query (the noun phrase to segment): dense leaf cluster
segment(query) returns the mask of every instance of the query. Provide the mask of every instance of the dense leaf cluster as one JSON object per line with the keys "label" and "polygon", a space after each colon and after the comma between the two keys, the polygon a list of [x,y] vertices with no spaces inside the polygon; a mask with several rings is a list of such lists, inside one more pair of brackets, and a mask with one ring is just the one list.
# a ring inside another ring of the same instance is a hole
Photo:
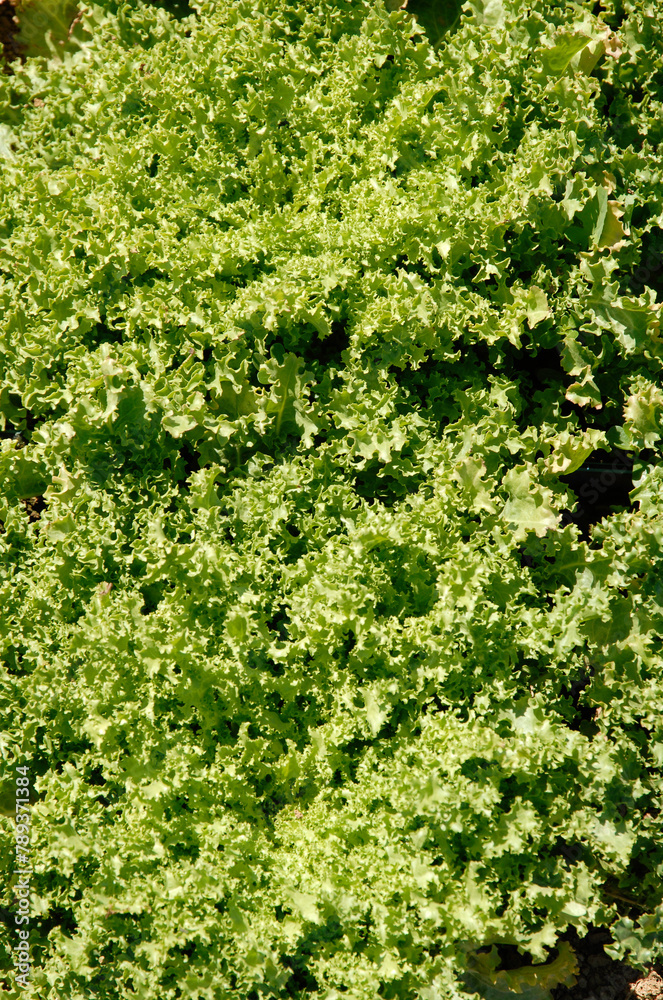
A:
{"label": "dense leaf cluster", "polygon": [[[0,76],[0,541],[1,651],[3,913],[13,906],[12,762],[27,757],[34,771],[34,985],[40,997],[249,1000],[294,997],[437,1000],[499,980],[500,947],[510,945],[542,964],[568,928],[611,927],[615,954],[644,965],[663,953],[663,816],[663,477],[658,461],[663,433],[660,320],[663,291],[663,42],[660,4],[639,0],[593,4],[470,0],[453,30],[433,47],[407,10],[387,10],[381,0],[198,0],[186,18],[140,3],[90,4],[65,44]],[[508,976],[544,995],[573,965],[562,947],[557,967]],[[13,928],[10,916],[0,938],[2,966],[12,967]]]}

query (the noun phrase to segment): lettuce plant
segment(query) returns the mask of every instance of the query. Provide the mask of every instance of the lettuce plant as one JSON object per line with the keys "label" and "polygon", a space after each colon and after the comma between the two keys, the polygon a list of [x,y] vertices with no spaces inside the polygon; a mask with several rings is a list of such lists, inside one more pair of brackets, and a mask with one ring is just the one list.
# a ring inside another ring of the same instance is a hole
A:
{"label": "lettuce plant", "polygon": [[39,998],[416,1000],[519,994],[540,1000],[575,971],[568,930],[611,929],[610,953],[643,968],[662,956],[663,522],[661,339],[663,41],[659,6],[643,0],[595,4],[470,0],[443,34],[383,0],[198,0],[178,16],[141,2],[88,4],[66,34],[0,77],[0,534],[3,892],[0,949],[6,997],[22,995],[15,981],[13,765],[27,760],[33,777],[32,988]]}

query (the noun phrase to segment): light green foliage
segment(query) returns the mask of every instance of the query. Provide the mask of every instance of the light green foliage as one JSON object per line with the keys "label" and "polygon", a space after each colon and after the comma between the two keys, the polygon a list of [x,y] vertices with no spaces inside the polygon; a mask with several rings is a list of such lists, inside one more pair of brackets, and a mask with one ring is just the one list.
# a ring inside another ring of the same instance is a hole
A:
{"label": "light green foliage", "polygon": [[[614,954],[644,965],[662,956],[663,488],[658,462],[661,434],[662,50],[660,4],[632,0],[595,16],[592,4],[471,0],[452,30],[430,42],[408,10],[388,10],[381,1],[200,0],[184,19],[143,4],[90,5],[57,58],[33,57],[0,79],[0,419],[0,498],[3,804],[11,800],[11,763],[26,756],[35,774],[33,943],[35,996],[54,998],[416,1000],[458,997],[463,987],[542,1000],[574,971],[570,950],[549,954],[568,927],[611,926]],[[576,499],[565,482],[594,452],[618,447],[635,455],[633,505],[595,524],[586,540],[567,515]],[[12,908],[12,822],[2,814],[3,907]],[[500,971],[499,945],[514,945],[538,964],[520,972]],[[2,931],[2,962],[11,968],[12,923]],[[42,497],[40,518],[29,517],[24,500]]]}

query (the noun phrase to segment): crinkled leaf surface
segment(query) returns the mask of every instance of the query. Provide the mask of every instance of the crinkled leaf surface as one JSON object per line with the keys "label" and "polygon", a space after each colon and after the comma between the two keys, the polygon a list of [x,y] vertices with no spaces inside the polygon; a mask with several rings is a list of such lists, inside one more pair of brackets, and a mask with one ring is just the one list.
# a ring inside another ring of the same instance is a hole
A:
{"label": "crinkled leaf surface", "polygon": [[[569,928],[612,927],[612,953],[644,965],[661,958],[663,706],[663,482],[660,472],[663,38],[657,5],[634,0],[616,5],[485,2],[420,5],[434,45],[411,12],[377,0],[196,2],[179,20],[154,4],[88,4],[63,47],[57,39],[0,78],[0,625],[2,740],[2,907],[13,905],[12,764],[26,758],[33,776],[33,989],[39,997],[168,1000],[459,998],[463,985],[542,998],[574,972],[561,938]],[[567,477],[613,446],[634,457],[632,507],[611,510],[582,538]],[[498,948],[505,943],[532,957],[534,971],[501,969]],[[1,961],[12,968],[13,927],[0,925]],[[6,996],[20,995],[8,971]]]}

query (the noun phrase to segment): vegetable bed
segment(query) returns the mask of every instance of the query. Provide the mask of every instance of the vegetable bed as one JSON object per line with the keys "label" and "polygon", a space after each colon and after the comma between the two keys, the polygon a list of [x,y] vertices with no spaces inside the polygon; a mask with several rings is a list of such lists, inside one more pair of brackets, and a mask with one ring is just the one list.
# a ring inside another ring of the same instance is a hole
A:
{"label": "vegetable bed", "polygon": [[595,927],[609,934],[607,954],[644,970],[663,958],[663,527],[661,303],[663,299],[663,6],[641,0],[570,4],[474,0],[439,17],[370,0],[195,0],[189,9],[109,2],[66,16],[55,4],[39,37],[0,79],[0,689],[2,721],[0,960],[6,997],[26,995],[13,970],[16,934],[15,766],[31,772],[31,993],[40,998],[431,1000],[468,996],[544,1000],[578,974],[573,942]]}

